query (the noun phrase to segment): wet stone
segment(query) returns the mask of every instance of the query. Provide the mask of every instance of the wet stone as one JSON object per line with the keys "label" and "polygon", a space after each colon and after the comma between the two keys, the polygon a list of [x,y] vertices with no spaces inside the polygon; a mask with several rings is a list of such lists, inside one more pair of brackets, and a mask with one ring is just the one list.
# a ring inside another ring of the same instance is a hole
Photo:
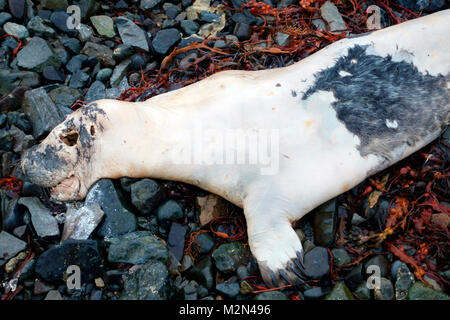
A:
{"label": "wet stone", "polygon": [[181,29],[183,30],[185,34],[189,36],[194,34],[198,32],[199,27],[200,27],[198,23],[194,21],[190,20],[184,20],[180,22]]}
{"label": "wet stone", "polygon": [[368,260],[365,264],[365,269],[369,268],[369,266],[373,266],[370,268],[377,268],[377,270],[379,270],[381,278],[382,277],[386,277],[388,274],[388,263],[389,263],[386,258],[382,255],[376,255]]}
{"label": "wet stone", "polygon": [[236,23],[233,34],[240,40],[242,41],[247,40],[250,38],[251,34],[251,28],[249,24],[243,23]]}
{"label": "wet stone", "polygon": [[214,282],[214,277],[212,260],[210,256],[206,256],[206,257],[200,260],[192,267],[188,270],[186,274],[188,278],[193,280],[209,289],[213,288]]}
{"label": "wet stone", "polygon": [[213,251],[212,257],[214,260],[216,268],[222,272],[227,273],[234,272],[240,265],[244,264],[248,261],[250,253],[248,247],[244,246],[241,242],[232,242],[230,243],[226,243],[221,245]]}
{"label": "wet stone", "polygon": [[53,51],[45,40],[41,38],[36,36],[30,40],[26,46],[17,54],[17,62],[18,66],[32,71],[41,72],[45,66],[53,66],[59,68],[61,65],[60,59],[58,57]]}
{"label": "wet stone", "polygon": [[50,82],[61,82],[63,83],[65,81],[66,77],[62,71],[60,70],[56,70],[55,67],[51,66],[45,66],[43,70],[43,78]]}
{"label": "wet stone", "polygon": [[229,298],[235,298],[240,292],[240,285],[236,282],[232,282],[234,283],[223,283],[216,285],[216,289],[219,293],[224,295]]}
{"label": "wet stone", "polygon": [[140,8],[145,11],[145,10],[152,9],[159,4],[163,2],[163,0],[141,0],[140,3]]}
{"label": "wet stone", "polygon": [[3,25],[3,29],[7,35],[8,34],[15,36],[20,39],[24,39],[28,37],[29,37],[29,33],[27,29],[27,28],[22,25],[11,22],[8,22]]}
{"label": "wet stone", "polygon": [[4,69],[0,69],[0,94],[5,95],[9,94],[12,90],[19,86],[36,87],[40,82],[39,76],[36,72],[26,71],[21,71]]}
{"label": "wet stone", "polygon": [[433,289],[419,281],[416,281],[411,287],[408,292],[408,299],[411,300],[450,300],[450,296],[440,291]]}
{"label": "wet stone", "polygon": [[183,215],[183,210],[180,204],[179,204],[174,200],[168,200],[158,207],[157,211],[156,209],[156,214],[161,227],[165,229],[167,229],[169,226],[172,220],[179,219],[183,218],[184,214]]}
{"label": "wet stone", "polygon": [[115,48],[113,52],[113,58],[117,61],[121,61],[133,55],[135,51],[133,47],[128,45],[122,44],[121,44]]}
{"label": "wet stone", "polygon": [[358,286],[354,292],[360,299],[367,300],[371,299],[370,289],[367,287],[367,283],[362,282],[359,286]]}
{"label": "wet stone", "polygon": [[185,236],[188,230],[188,227],[180,224],[178,223],[172,223],[171,226],[168,237],[168,247],[170,251],[178,261],[181,261],[183,256],[184,250]]}
{"label": "wet stone", "polygon": [[66,65],[66,69],[72,73],[76,73],[78,71],[83,67],[83,63],[87,60],[88,57],[85,55],[76,55],[71,58]]}
{"label": "wet stone", "polygon": [[43,8],[45,8],[53,10],[65,10],[68,6],[69,5],[67,0],[41,0],[40,3]]}
{"label": "wet stone", "polygon": [[198,235],[194,241],[192,246],[193,250],[199,250],[200,255],[201,254],[205,254],[209,252],[214,248],[215,244],[215,242],[213,238],[206,233],[200,233],[202,234]]}
{"label": "wet stone", "polygon": [[109,68],[104,68],[99,71],[96,76],[96,80],[100,81],[105,82],[109,80],[113,72],[113,70]]}
{"label": "wet stone", "polygon": [[0,231],[0,266],[4,265],[8,260],[12,258],[21,251],[25,250],[27,247],[27,243],[19,239],[4,231]]}
{"label": "wet stone", "polygon": [[165,196],[164,190],[160,187],[158,183],[153,180],[149,179],[143,179],[135,183],[131,184],[130,188],[131,194],[131,200],[133,204],[138,210],[144,214],[149,214],[154,211],[164,198]]}
{"label": "wet stone", "polygon": [[99,224],[103,217],[104,213],[98,204],[89,204],[91,205],[86,205],[80,208],[76,208],[73,206],[68,206],[65,216],[65,221],[63,233],[62,240],[70,239],[79,240],[84,240],[88,239],[91,234]]}
{"label": "wet stone", "polygon": [[279,291],[268,291],[270,292],[265,292],[257,294],[254,298],[254,300],[289,300],[287,296],[283,293]]}
{"label": "wet stone", "polygon": [[71,36],[76,36],[78,32],[77,29],[69,29],[67,25],[67,22],[70,18],[69,14],[64,11],[57,11],[53,12],[50,18],[50,20],[52,23],[58,30]]}
{"label": "wet stone", "polygon": [[55,30],[47,25],[41,17],[37,16],[35,16],[28,22],[27,27],[34,35],[44,36],[48,37],[52,37],[56,34]]}
{"label": "wet stone", "polygon": [[112,57],[113,55],[113,51],[108,47],[107,46],[91,42],[86,42],[85,46],[82,48],[81,53],[82,53],[88,56],[93,56],[97,58],[101,64],[107,67],[109,67],[114,66],[116,62],[115,61]]}
{"label": "wet stone", "polygon": [[400,266],[397,268],[395,285],[395,294],[396,300],[403,300],[407,299],[408,293],[408,291],[413,284],[415,280],[414,276],[409,269],[405,263],[401,262]]}
{"label": "wet stone", "polygon": [[155,37],[152,42],[152,46],[154,51],[158,54],[164,56],[169,53],[169,52],[175,45],[175,44],[179,42],[181,38],[180,33],[177,29],[173,28],[168,28],[170,29],[166,29],[158,31]]}
{"label": "wet stone", "polygon": [[128,71],[131,60],[132,59],[126,59],[119,63],[114,69],[112,74],[110,78],[110,83],[112,87],[117,86],[118,86],[120,82],[126,75]]}
{"label": "wet stone", "polygon": [[337,8],[332,2],[328,1],[326,1],[321,7],[320,9],[322,18],[328,23],[329,29],[332,32],[345,30],[347,28],[345,23],[342,18]]}
{"label": "wet stone", "polygon": [[103,270],[103,262],[97,246],[97,242],[92,240],[65,240],[61,245],[50,248],[39,256],[35,268],[37,275],[45,281],[54,282],[64,280],[65,275],[68,267],[72,265],[76,265],[80,267],[82,284],[87,282],[99,276]]}
{"label": "wet stone", "polygon": [[108,262],[120,262],[134,264],[143,264],[151,260],[158,260],[165,263],[168,259],[168,250],[166,246],[148,231],[136,231],[116,238],[112,238],[108,240],[111,244],[108,251]]}
{"label": "wet stone", "polygon": [[137,270],[129,274],[124,277],[124,290],[120,299],[123,300],[165,300],[171,296],[169,275],[166,266],[162,263],[158,261],[149,261]]}
{"label": "wet stone", "polygon": [[123,44],[139,48],[149,52],[149,40],[146,32],[139,27],[132,21],[124,17],[119,17],[114,20],[123,43]]}
{"label": "wet stone", "polygon": [[79,70],[73,74],[71,80],[70,78],[69,86],[72,88],[76,89],[80,89],[84,87],[88,81],[89,79],[89,74],[86,73],[86,72]]}
{"label": "wet stone", "polygon": [[325,295],[327,293],[323,292],[323,291],[321,287],[316,287],[304,291],[303,294],[305,298],[306,299],[311,300],[315,300],[319,299]]}
{"label": "wet stone", "polygon": [[106,88],[103,82],[96,80],[98,81],[94,81],[87,91],[85,99],[85,102],[90,102],[98,100],[103,99],[106,97]]}
{"label": "wet stone", "polygon": [[344,277],[345,283],[351,290],[355,290],[364,279],[363,274],[363,266],[364,265],[360,264],[356,266]]}
{"label": "wet stone", "polygon": [[5,12],[0,12],[0,26],[2,26],[7,22],[10,20],[11,20],[12,16],[9,13]]}
{"label": "wet stone", "polygon": [[81,94],[79,90],[65,86],[59,86],[48,93],[49,96],[58,108],[67,108],[71,106],[76,100],[81,98]]}
{"label": "wet stone", "polygon": [[118,192],[115,188],[111,180],[107,179],[102,179],[94,184],[87,195],[85,203],[90,204],[98,203],[105,213],[105,218],[97,232],[100,236],[109,237],[113,237],[128,233],[136,230],[136,219],[134,215],[122,205]]}
{"label": "wet stone", "polygon": [[60,234],[58,224],[56,220],[52,215],[49,209],[46,208],[38,198],[34,197],[24,197],[19,199],[19,204],[23,205],[27,207],[31,215],[31,220],[34,228],[39,237],[43,238],[48,237],[58,236]]}
{"label": "wet stone", "polygon": [[320,279],[329,273],[330,269],[329,262],[329,255],[327,249],[322,247],[315,247],[304,255],[304,262],[306,274],[313,279]]}
{"label": "wet stone", "polygon": [[332,290],[329,292],[325,298],[325,300],[355,300],[351,292],[346,286],[343,282],[339,282],[337,283],[336,283]]}
{"label": "wet stone", "polygon": [[343,249],[337,248],[339,249],[335,249],[331,250],[334,259],[334,263],[336,267],[340,267],[342,265],[347,264],[351,262],[351,258],[345,249]]}
{"label": "wet stone", "polygon": [[381,277],[380,282],[380,287],[374,289],[374,296],[376,300],[393,300],[395,295],[394,289],[392,284],[391,281],[383,277]]}
{"label": "wet stone", "polygon": [[11,13],[15,18],[20,19],[23,17],[25,10],[25,0],[8,0],[8,6]]}
{"label": "wet stone", "polygon": [[181,12],[181,9],[177,6],[171,3],[167,2],[165,4],[164,2],[163,8],[168,18],[173,19]]}
{"label": "wet stone", "polygon": [[315,209],[312,214],[312,221],[314,233],[314,241],[316,245],[323,246],[329,246],[333,244],[336,230],[336,202],[334,198]]}
{"label": "wet stone", "polygon": [[97,31],[99,35],[111,38],[115,36],[114,25],[112,18],[108,16],[104,15],[100,15],[98,16],[94,16],[90,17],[90,19],[93,25]]}

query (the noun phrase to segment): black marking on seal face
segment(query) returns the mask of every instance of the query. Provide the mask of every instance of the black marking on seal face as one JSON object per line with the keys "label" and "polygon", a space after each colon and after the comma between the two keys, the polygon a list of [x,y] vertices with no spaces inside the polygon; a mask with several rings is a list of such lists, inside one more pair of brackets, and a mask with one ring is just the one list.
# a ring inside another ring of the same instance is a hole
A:
{"label": "black marking on seal face", "polygon": [[449,95],[446,82],[448,77],[442,75],[434,76],[421,74],[414,65],[405,61],[397,62],[392,61],[391,56],[384,57],[366,54],[366,47],[356,45],[348,50],[348,54],[338,60],[334,66],[322,71],[315,75],[315,84],[305,92],[302,98],[304,100],[319,90],[331,91],[336,99],[332,104],[337,114],[337,118],[344,123],[348,130],[359,137],[360,141],[359,151],[362,156],[373,154],[381,156],[388,160],[392,160],[391,151],[407,143],[413,145],[431,133],[443,129],[450,119],[450,110]]}

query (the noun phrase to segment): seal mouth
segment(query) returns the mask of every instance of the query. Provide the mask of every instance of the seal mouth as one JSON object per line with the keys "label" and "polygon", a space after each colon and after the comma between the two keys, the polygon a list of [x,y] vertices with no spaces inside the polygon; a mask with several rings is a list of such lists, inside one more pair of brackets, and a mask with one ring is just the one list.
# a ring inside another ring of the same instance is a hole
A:
{"label": "seal mouth", "polygon": [[58,183],[57,185],[51,188],[50,194],[53,199],[61,201],[74,200],[78,200],[79,196],[79,192],[81,187],[81,183],[78,177],[73,174],[72,175]]}

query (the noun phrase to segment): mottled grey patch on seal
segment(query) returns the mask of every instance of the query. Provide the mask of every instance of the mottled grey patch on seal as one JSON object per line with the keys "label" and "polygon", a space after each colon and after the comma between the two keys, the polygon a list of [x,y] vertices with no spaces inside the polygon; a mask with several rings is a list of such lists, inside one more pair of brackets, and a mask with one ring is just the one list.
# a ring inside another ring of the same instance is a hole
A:
{"label": "mottled grey patch on seal", "polygon": [[348,50],[348,54],[338,59],[335,65],[316,74],[314,85],[305,92],[302,98],[304,100],[319,90],[332,92],[337,101],[333,102],[332,106],[336,111],[338,119],[343,122],[348,130],[359,137],[360,141],[359,151],[362,156],[373,154],[383,157],[387,160],[392,160],[391,152],[396,148],[407,144],[411,146],[432,133],[443,129],[450,119],[450,112],[449,93],[447,87],[448,76],[441,75],[435,76],[420,73],[413,64],[403,61],[398,62],[392,61],[391,56],[384,57],[366,54],[366,47],[356,45]]}

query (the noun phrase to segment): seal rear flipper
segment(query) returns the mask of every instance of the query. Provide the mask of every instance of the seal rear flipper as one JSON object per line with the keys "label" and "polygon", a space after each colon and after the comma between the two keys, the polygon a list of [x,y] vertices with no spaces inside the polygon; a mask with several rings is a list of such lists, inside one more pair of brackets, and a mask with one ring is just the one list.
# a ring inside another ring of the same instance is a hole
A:
{"label": "seal rear flipper", "polygon": [[288,284],[297,285],[304,284],[307,279],[303,262],[303,250],[301,242],[286,215],[282,211],[281,206],[271,205],[268,208],[264,200],[264,205],[250,206],[244,206],[244,210],[247,222],[248,234],[250,248],[257,261],[264,282],[270,287],[276,287]]}

